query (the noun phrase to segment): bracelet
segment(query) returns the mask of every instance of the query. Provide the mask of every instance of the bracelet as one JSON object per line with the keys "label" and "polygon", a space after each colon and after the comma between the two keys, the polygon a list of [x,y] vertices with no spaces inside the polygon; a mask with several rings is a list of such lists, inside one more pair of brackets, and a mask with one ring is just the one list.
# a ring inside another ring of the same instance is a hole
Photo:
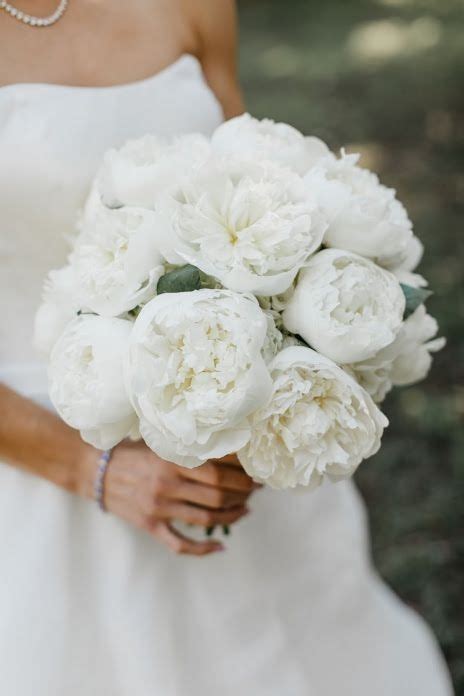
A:
{"label": "bracelet", "polygon": [[104,512],[106,512],[106,507],[104,501],[104,489],[105,479],[108,467],[112,454],[112,450],[107,450],[102,452],[98,460],[98,465],[94,483],[94,497],[100,509]]}

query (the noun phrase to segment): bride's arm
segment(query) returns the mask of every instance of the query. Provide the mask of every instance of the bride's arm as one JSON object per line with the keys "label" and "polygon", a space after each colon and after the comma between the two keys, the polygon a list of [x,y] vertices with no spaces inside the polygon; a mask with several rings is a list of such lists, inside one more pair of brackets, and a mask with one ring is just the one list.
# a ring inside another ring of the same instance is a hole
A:
{"label": "bride's arm", "polygon": [[2,415],[0,422],[0,458],[31,473],[39,476],[71,492],[84,494],[88,494],[86,482],[92,475],[88,454],[92,448],[81,440],[78,432],[65,425],[58,417],[8,388],[0,383],[0,411]]}
{"label": "bride's arm", "polygon": [[237,75],[237,14],[234,0],[204,0],[196,3],[187,3],[190,13],[193,13],[192,20],[196,36],[196,52],[201,62],[203,71],[207,81],[221,104],[226,119],[243,113],[244,109],[243,97]]}
{"label": "bride's arm", "polygon": [[[124,442],[114,449],[105,480],[105,504],[108,510],[130,523],[145,530],[176,553],[203,555],[222,549],[221,544],[213,540],[197,542],[180,535],[170,524],[174,519],[206,527],[231,524],[247,514],[246,502],[255,486],[232,456],[216,462],[210,462],[194,470],[184,469],[159,458],[143,444]],[[93,486],[98,464],[99,452],[81,440],[79,433],[66,425],[55,415],[0,384],[0,460],[40,477],[72,493],[93,499]]]}

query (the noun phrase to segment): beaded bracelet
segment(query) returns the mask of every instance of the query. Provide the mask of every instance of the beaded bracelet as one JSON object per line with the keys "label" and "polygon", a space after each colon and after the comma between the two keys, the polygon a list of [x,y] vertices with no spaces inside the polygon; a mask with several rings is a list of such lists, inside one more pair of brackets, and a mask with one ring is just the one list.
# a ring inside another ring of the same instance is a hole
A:
{"label": "beaded bracelet", "polygon": [[104,501],[104,489],[105,479],[112,452],[110,449],[102,452],[98,460],[98,465],[94,483],[94,496],[98,505],[103,512],[106,512],[106,507]]}

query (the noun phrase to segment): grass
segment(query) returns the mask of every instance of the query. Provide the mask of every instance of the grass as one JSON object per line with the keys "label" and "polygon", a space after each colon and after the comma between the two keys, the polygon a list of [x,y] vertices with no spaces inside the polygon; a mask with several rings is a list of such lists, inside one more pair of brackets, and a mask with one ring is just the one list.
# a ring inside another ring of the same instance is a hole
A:
{"label": "grass", "polygon": [[288,0],[245,0],[239,3],[241,36],[241,75],[250,112],[287,121],[306,132],[320,136],[336,149],[342,146],[362,152],[364,164],[376,170],[387,184],[394,187],[408,208],[418,234],[427,246],[421,269],[436,293],[427,304],[448,340],[447,349],[438,355],[427,382],[392,393],[384,407],[391,421],[381,453],[360,468],[356,479],[367,501],[371,519],[373,552],[379,571],[405,601],[416,608],[434,628],[451,669],[457,694],[464,694],[464,615],[462,593],[464,570],[464,352],[463,331],[464,309],[464,236],[461,232],[464,206],[464,50],[464,7],[461,0]]}

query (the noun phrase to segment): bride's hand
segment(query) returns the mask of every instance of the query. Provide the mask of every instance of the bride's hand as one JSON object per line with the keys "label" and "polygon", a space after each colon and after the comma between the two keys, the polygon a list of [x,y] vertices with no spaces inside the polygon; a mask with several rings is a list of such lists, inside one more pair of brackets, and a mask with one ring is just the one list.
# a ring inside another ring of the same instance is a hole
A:
{"label": "bride's hand", "polygon": [[124,442],[114,449],[106,474],[104,502],[108,510],[134,525],[147,531],[174,552],[195,555],[204,555],[224,549],[222,544],[215,540],[194,541],[176,531],[171,523],[176,520],[206,528],[216,526],[232,524],[247,514],[246,501],[256,486],[242,469],[235,455],[231,455],[219,460],[210,461],[195,469],[188,469],[163,460],[141,443]]}

